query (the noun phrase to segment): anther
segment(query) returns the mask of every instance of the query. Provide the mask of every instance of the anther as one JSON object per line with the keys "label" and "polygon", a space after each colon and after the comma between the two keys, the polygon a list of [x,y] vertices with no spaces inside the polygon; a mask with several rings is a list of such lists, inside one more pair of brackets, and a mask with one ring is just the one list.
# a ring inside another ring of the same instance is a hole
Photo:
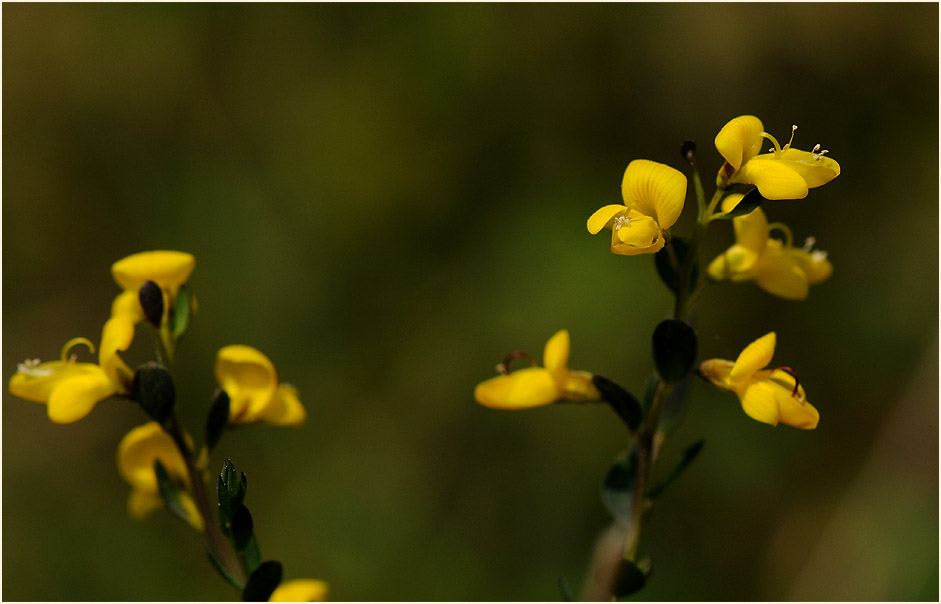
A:
{"label": "anther", "polygon": [[798,129],[798,125],[792,125],[792,131],[790,139],[788,143],[783,147],[782,151],[787,149],[790,148],[790,147],[793,142],[794,137],[797,129]]}
{"label": "anther", "polygon": [[618,216],[615,220],[615,227],[618,229],[625,227],[631,227],[631,220],[625,215],[621,215],[623,216]]}
{"label": "anther", "polygon": [[805,242],[802,249],[805,251],[810,252],[815,244],[817,240],[812,236],[806,238]]}

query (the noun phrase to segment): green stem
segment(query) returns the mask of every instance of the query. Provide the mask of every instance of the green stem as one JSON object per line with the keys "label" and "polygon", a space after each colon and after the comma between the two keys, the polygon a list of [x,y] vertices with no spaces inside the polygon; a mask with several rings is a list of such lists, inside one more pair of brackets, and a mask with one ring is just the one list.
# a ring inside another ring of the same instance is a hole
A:
{"label": "green stem", "polygon": [[223,535],[209,499],[203,475],[199,468],[192,451],[184,439],[175,410],[172,416],[168,419],[164,428],[171,437],[183,457],[189,474],[194,502],[203,518],[204,530],[207,546],[221,565],[238,584],[244,587],[246,580],[246,574],[229,540]]}

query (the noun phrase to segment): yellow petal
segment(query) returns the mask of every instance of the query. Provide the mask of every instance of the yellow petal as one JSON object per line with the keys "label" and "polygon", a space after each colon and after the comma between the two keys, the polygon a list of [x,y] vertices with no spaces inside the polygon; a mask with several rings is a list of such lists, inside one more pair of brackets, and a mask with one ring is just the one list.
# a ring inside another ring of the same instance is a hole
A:
{"label": "yellow petal", "polygon": [[159,459],[171,477],[185,484],[189,484],[188,473],[184,459],[170,436],[160,426],[157,422],[149,422],[130,431],[119,443],[117,454],[117,462],[119,473],[134,488],[147,492],[158,493],[158,487],[154,467],[155,460]]}
{"label": "yellow petal", "polygon": [[574,401],[593,400],[600,400],[601,396],[600,393],[594,385],[592,380],[593,374],[583,371],[566,371],[566,379],[561,389],[565,399]]}
{"label": "yellow petal", "polygon": [[217,354],[215,368],[215,376],[220,386],[230,396],[230,417],[233,422],[252,421],[243,415],[263,409],[275,394],[278,388],[278,380],[276,371],[270,360],[258,350],[245,345],[231,345],[220,349]]}
{"label": "yellow petal", "polygon": [[62,381],[83,375],[100,373],[100,368],[92,363],[80,363],[57,360],[39,364],[33,367],[21,367],[20,371],[12,376],[8,385],[10,393],[20,398],[39,403],[47,403],[52,392]]}
{"label": "yellow petal", "polygon": [[725,280],[741,281],[751,279],[751,273],[749,272],[759,259],[759,255],[753,251],[736,243],[714,259],[706,269],[711,278],[718,281]]}
{"label": "yellow petal", "polygon": [[771,158],[765,159],[761,156],[747,162],[736,173],[732,182],[750,184],[755,184],[763,197],[773,200],[786,199],[802,199],[808,195],[808,185],[802,176],[779,160]]}
{"label": "yellow petal", "polygon": [[768,249],[752,269],[752,274],[756,284],[765,291],[779,297],[790,300],[803,300],[807,298],[809,291],[809,282],[807,276],[793,255],[782,253],[779,245],[769,245]]}
{"label": "yellow petal", "polygon": [[715,138],[715,145],[718,151],[733,168],[737,170],[750,159],[760,153],[763,140],[761,133],[765,130],[762,123],[756,116],[744,115],[733,119],[722,128]]}
{"label": "yellow petal", "polygon": [[732,361],[721,359],[711,359],[702,362],[699,367],[699,373],[714,385],[724,390],[731,390],[729,376],[733,365]]}
{"label": "yellow petal", "polygon": [[742,245],[756,254],[761,254],[764,250],[767,244],[770,234],[769,224],[766,215],[760,207],[755,209],[750,213],[746,215],[734,218],[732,222],[736,238],[736,243]]}
{"label": "yellow petal", "polygon": [[175,251],[150,251],[134,254],[112,264],[112,275],[119,286],[126,290],[138,291],[145,281],[152,281],[174,293],[181,285],[187,281],[195,266],[195,258],[191,254]]}
{"label": "yellow petal", "polygon": [[547,342],[544,349],[543,359],[545,367],[556,379],[558,385],[560,380],[564,381],[564,375],[570,352],[570,336],[568,331],[564,329],[554,334]]}
{"label": "yellow petal", "polygon": [[789,396],[780,386],[770,382],[759,380],[750,380],[747,386],[743,390],[740,396],[742,408],[748,416],[757,421],[775,426],[780,421],[779,404],[779,396]]}
{"label": "yellow petal", "polygon": [[809,286],[822,282],[831,276],[833,270],[833,266],[828,260],[825,252],[819,251],[808,252],[801,249],[792,249],[788,252],[792,254],[797,264],[806,274]]}
{"label": "yellow petal", "polygon": [[283,582],[273,591],[269,599],[270,602],[319,602],[326,601],[328,595],[329,587],[327,583],[319,580],[305,579],[300,579]]}
{"label": "yellow petal", "polygon": [[[831,181],[840,174],[840,166],[836,161],[826,156],[793,148],[787,148],[779,156],[779,160],[796,172],[803,178],[809,188],[818,187]],[[760,156],[756,159],[760,159],[764,156]]]}
{"label": "yellow petal", "polygon": [[748,345],[740,354],[736,360],[730,372],[729,379],[732,385],[743,382],[748,379],[755,373],[769,364],[773,356],[776,343],[776,332],[770,332]]}
{"label": "yellow petal", "polygon": [[819,424],[819,411],[806,400],[806,395],[802,386],[798,386],[796,394],[793,387],[794,378],[783,370],[773,371],[768,382],[777,385],[780,389],[777,395],[780,422],[801,429],[814,429]]}
{"label": "yellow petal", "polygon": [[163,507],[163,501],[160,495],[156,491],[152,491],[137,489],[133,489],[128,497],[127,508],[128,513],[134,520],[142,520],[148,517],[155,511]]}
{"label": "yellow petal", "polygon": [[626,169],[622,181],[622,194],[625,205],[655,219],[661,229],[668,229],[675,223],[682,211],[686,195],[687,179],[681,172],[667,165],[647,160],[633,160]]}
{"label": "yellow petal", "polygon": [[71,377],[62,381],[51,391],[47,406],[47,413],[50,420],[56,423],[66,424],[75,422],[85,417],[97,403],[116,393],[114,385],[104,372],[96,366],[92,365],[98,371],[91,371],[86,374]]}
{"label": "yellow petal", "polygon": [[123,315],[128,317],[133,323],[137,323],[145,319],[139,300],[139,295],[137,290],[125,290],[115,298],[112,304],[111,316]]}
{"label": "yellow petal", "polygon": [[306,412],[298,397],[297,389],[289,385],[282,384],[268,402],[257,408],[251,406],[244,417],[247,421],[262,422],[282,426],[300,426],[306,421]]}
{"label": "yellow petal", "polygon": [[485,406],[498,409],[519,409],[535,407],[549,404],[557,400],[560,395],[552,375],[546,369],[539,367],[529,367],[515,371],[508,375],[503,375],[492,378],[477,385],[474,394],[476,401]]}
{"label": "yellow petal", "polygon": [[99,349],[99,364],[109,378],[121,391],[125,391],[133,379],[133,373],[117,353],[127,351],[133,340],[135,325],[132,317],[126,314],[121,314],[110,317],[103,328],[101,342]]}
{"label": "yellow petal", "polygon": [[602,207],[594,212],[587,222],[587,227],[590,234],[596,234],[609,225],[617,215],[628,212],[628,208],[620,204],[612,204]]}

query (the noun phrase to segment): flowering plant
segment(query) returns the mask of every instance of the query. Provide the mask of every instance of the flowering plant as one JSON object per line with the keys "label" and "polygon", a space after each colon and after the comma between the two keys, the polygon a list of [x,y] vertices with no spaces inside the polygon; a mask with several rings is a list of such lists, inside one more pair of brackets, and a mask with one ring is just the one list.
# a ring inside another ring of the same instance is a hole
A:
{"label": "flowering plant", "polygon": [[[193,255],[175,251],[151,251],[134,254],[113,264],[111,273],[122,291],[113,302],[100,339],[98,363],[79,362],[71,349],[82,344],[94,353],[94,344],[83,336],[68,340],[62,350],[60,359],[43,363],[36,359],[24,361],[7,384],[12,395],[45,405],[50,420],[61,425],[76,422],[88,415],[99,402],[112,399],[138,405],[151,420],[130,430],[120,441],[117,451],[117,470],[131,487],[127,503],[128,515],[141,520],[162,507],[204,536],[208,556],[218,573],[250,601],[323,601],[329,586],[321,580],[303,579],[282,582],[282,563],[263,559],[250,513],[245,503],[247,480],[227,458],[215,482],[215,501],[209,497],[210,457],[226,430],[235,426],[264,423],[281,426],[299,426],[305,421],[306,413],[293,386],[279,383],[274,365],[262,352],[245,345],[226,346],[218,351],[214,374],[219,385],[208,406],[200,449],[178,420],[175,384],[171,374],[178,344],[187,331],[197,305],[187,283],[196,264]],[[132,370],[120,355],[131,348],[138,325],[145,325],[152,335],[156,358]]]}
{"label": "flowering plant", "polygon": [[[781,423],[805,430],[816,428],[820,413],[811,405],[796,372],[788,366],[770,367],[777,336],[773,331],[746,345],[736,360],[710,359],[696,363],[700,346],[689,313],[706,288],[718,283],[751,281],[772,295],[791,300],[807,299],[810,286],[826,281],[833,269],[825,252],[813,249],[813,237],[802,248],[795,247],[790,229],[782,223],[770,223],[762,206],[766,201],[800,199],[840,175],[840,165],[817,145],[809,152],[792,147],[796,125],[787,144],[781,146],[756,116],[740,116],[728,122],[715,137],[715,147],[725,160],[716,177],[716,191],[707,202],[697,166],[693,141],[684,141],[680,151],[690,170],[696,202],[696,223],[689,238],[671,233],[685,206],[688,177],[673,167],[640,158],[629,163],[622,178],[622,203],[604,205],[587,219],[587,230],[592,234],[611,229],[611,253],[627,256],[653,254],[657,273],[675,298],[671,317],[659,323],[652,332],[653,373],[642,397],[636,398],[629,390],[603,375],[568,370],[569,333],[562,329],[546,343],[543,368],[528,353],[512,352],[497,368],[500,375],[481,382],[473,392],[478,403],[496,409],[524,409],[566,400],[578,403],[602,402],[611,406],[628,430],[628,449],[607,473],[602,493],[620,543],[617,561],[604,560],[601,547],[584,593],[586,600],[607,600],[624,597],[642,589],[651,574],[652,561],[639,553],[642,528],[657,497],[687,468],[703,447],[703,440],[686,447],[670,471],[655,481],[661,446],[683,416],[688,388],[680,387],[689,377],[698,377],[721,390],[736,394],[746,415],[771,426]],[[700,274],[698,254],[709,225],[718,220],[732,220],[736,242],[709,263],[704,275]],[[509,361],[522,356],[534,366],[510,371]],[[766,139],[774,146],[766,154],[759,153]]]}

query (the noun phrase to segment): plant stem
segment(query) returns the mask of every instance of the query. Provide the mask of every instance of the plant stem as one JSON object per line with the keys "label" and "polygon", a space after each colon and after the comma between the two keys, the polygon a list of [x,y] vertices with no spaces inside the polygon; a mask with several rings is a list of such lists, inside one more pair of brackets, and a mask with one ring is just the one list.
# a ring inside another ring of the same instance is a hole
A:
{"label": "plant stem", "polygon": [[205,535],[207,546],[219,563],[234,580],[241,586],[245,586],[246,578],[242,565],[239,561],[229,540],[223,535],[218,523],[216,515],[210,503],[203,475],[198,466],[191,450],[183,437],[175,411],[169,419],[164,428],[170,435],[184,459],[189,474],[194,502],[203,518]]}

